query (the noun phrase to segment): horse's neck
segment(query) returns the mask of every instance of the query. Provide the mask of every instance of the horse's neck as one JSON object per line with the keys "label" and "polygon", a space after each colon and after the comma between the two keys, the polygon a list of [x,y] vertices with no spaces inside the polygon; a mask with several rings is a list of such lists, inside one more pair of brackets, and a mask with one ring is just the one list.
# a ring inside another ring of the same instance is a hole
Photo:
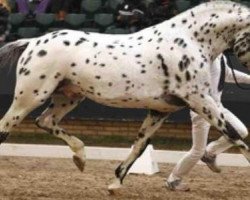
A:
{"label": "horse's neck", "polygon": [[213,5],[213,3],[204,4],[187,11],[176,18],[181,28],[186,29],[185,32],[189,33],[191,37],[191,40],[195,40],[201,45],[201,49],[205,54],[209,56],[208,59],[213,60],[221,53],[226,49],[231,47],[233,41],[238,31],[248,26],[250,21],[250,10],[238,4],[230,3],[225,3],[221,2],[217,3],[215,1]]}
{"label": "horse's neck", "polygon": [[211,57],[209,58],[214,59],[221,53],[225,50],[231,47],[233,41],[238,30],[239,30],[244,27],[239,22],[239,18],[237,19],[236,17],[230,16],[226,17],[225,15],[221,14],[222,15],[217,14],[216,16],[219,16],[219,18],[214,18],[212,21],[210,17],[213,13],[210,14],[207,14],[201,19],[197,22],[197,26],[193,28],[193,36],[192,34],[193,39],[197,41],[201,46],[204,52],[209,52]]}

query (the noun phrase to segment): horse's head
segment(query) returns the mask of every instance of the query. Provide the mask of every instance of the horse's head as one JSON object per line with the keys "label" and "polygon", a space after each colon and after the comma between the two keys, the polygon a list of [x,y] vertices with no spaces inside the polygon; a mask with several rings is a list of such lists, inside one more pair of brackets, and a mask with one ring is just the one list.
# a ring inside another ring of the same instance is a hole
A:
{"label": "horse's head", "polygon": [[234,41],[233,49],[235,54],[243,65],[247,67],[250,71],[250,28],[245,28],[247,29],[244,29],[238,33]]}

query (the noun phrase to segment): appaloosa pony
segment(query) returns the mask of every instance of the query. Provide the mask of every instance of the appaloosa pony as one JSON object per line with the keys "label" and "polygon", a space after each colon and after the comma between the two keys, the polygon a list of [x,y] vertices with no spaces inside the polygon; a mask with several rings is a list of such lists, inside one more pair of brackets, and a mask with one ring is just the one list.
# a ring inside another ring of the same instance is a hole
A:
{"label": "appaloosa pony", "polygon": [[[75,153],[73,159],[79,169],[83,170],[85,160],[84,145],[79,139],[66,133],[58,124],[63,117],[80,103],[85,97],[102,104],[115,107],[126,108],[140,108],[149,109],[150,113],[144,121],[140,130],[132,152],[125,161],[120,164],[115,173],[117,179],[109,186],[110,190],[119,188],[131,165],[141,154],[145,148],[150,138],[161,125],[170,113],[174,112],[185,106],[196,112],[207,120],[210,124],[214,126],[233,143],[240,146],[245,156],[250,160],[248,147],[242,140],[248,133],[246,127],[239,125],[234,121],[236,117],[231,113],[224,114],[224,108],[220,102],[216,102],[211,94],[212,90],[210,68],[215,58],[226,49],[234,47],[234,50],[240,61],[250,68],[250,59],[246,56],[250,49],[245,47],[249,40],[244,39],[249,35],[250,19],[250,9],[237,3],[225,1],[215,1],[205,3],[178,15],[167,21],[132,34],[124,35],[113,35],[67,30],[56,31],[36,38],[17,40],[6,45],[0,49],[0,55],[1,67],[8,65],[17,63],[16,71],[17,77],[14,99],[10,108],[0,122],[0,139],[2,143],[13,127],[18,125],[24,117],[51,97],[51,104],[37,120],[37,125],[65,141]],[[71,85],[80,88],[75,96],[69,95],[65,91]],[[56,94],[58,90],[63,91],[62,94]]]}

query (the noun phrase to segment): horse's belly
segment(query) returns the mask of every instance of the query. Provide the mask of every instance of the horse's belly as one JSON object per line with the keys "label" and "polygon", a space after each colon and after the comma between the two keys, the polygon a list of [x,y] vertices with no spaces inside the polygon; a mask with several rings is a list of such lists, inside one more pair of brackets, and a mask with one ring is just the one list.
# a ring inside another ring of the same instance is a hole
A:
{"label": "horse's belly", "polygon": [[[100,72],[89,69],[85,69],[85,72],[79,76],[79,81],[81,81],[81,85],[86,97],[98,103],[109,106],[123,108],[143,108],[162,111],[166,112],[176,110],[176,106],[169,105],[164,101],[163,96],[165,92],[164,85],[164,81],[165,79],[160,72],[156,72],[149,68],[147,74],[144,74],[142,79],[140,76],[143,76],[135,69],[129,70],[124,74],[118,70],[114,71],[109,71],[109,73],[105,71]],[[98,77],[93,75],[98,74]]]}
{"label": "horse's belly", "polygon": [[128,98],[112,98],[114,99],[108,98],[102,98],[95,96],[91,95],[87,95],[87,97],[95,102],[99,103],[103,105],[120,108],[130,108],[147,109],[156,110],[160,112],[173,112],[179,109],[181,107],[179,107],[172,105],[169,104],[164,101],[164,99],[158,97],[138,98],[126,97]]}

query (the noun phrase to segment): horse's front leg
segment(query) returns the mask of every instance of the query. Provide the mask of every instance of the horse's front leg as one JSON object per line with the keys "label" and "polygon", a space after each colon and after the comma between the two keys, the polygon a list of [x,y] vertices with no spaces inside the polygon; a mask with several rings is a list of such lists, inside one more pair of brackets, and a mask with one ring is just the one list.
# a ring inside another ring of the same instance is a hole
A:
{"label": "horse's front leg", "polygon": [[239,147],[241,152],[246,158],[250,163],[250,151],[248,145],[242,140],[248,136],[248,131],[244,124],[231,112],[225,108],[223,106],[221,103],[215,101],[210,95],[204,94],[203,95],[201,91],[200,95],[198,94],[191,94],[188,99],[186,99],[191,109],[196,112],[209,122],[209,123],[217,128],[232,144]]}
{"label": "horse's front leg", "polygon": [[115,175],[116,177],[114,181],[108,188],[111,192],[116,189],[120,188],[125,177],[128,171],[132,165],[136,160],[142,154],[146,148],[149,142],[150,138],[161,125],[167,117],[169,113],[161,113],[153,111],[152,111],[148,114],[147,118],[144,121],[139,131],[138,136],[133,147],[132,151],[129,155],[126,160],[121,163],[115,171]]}

